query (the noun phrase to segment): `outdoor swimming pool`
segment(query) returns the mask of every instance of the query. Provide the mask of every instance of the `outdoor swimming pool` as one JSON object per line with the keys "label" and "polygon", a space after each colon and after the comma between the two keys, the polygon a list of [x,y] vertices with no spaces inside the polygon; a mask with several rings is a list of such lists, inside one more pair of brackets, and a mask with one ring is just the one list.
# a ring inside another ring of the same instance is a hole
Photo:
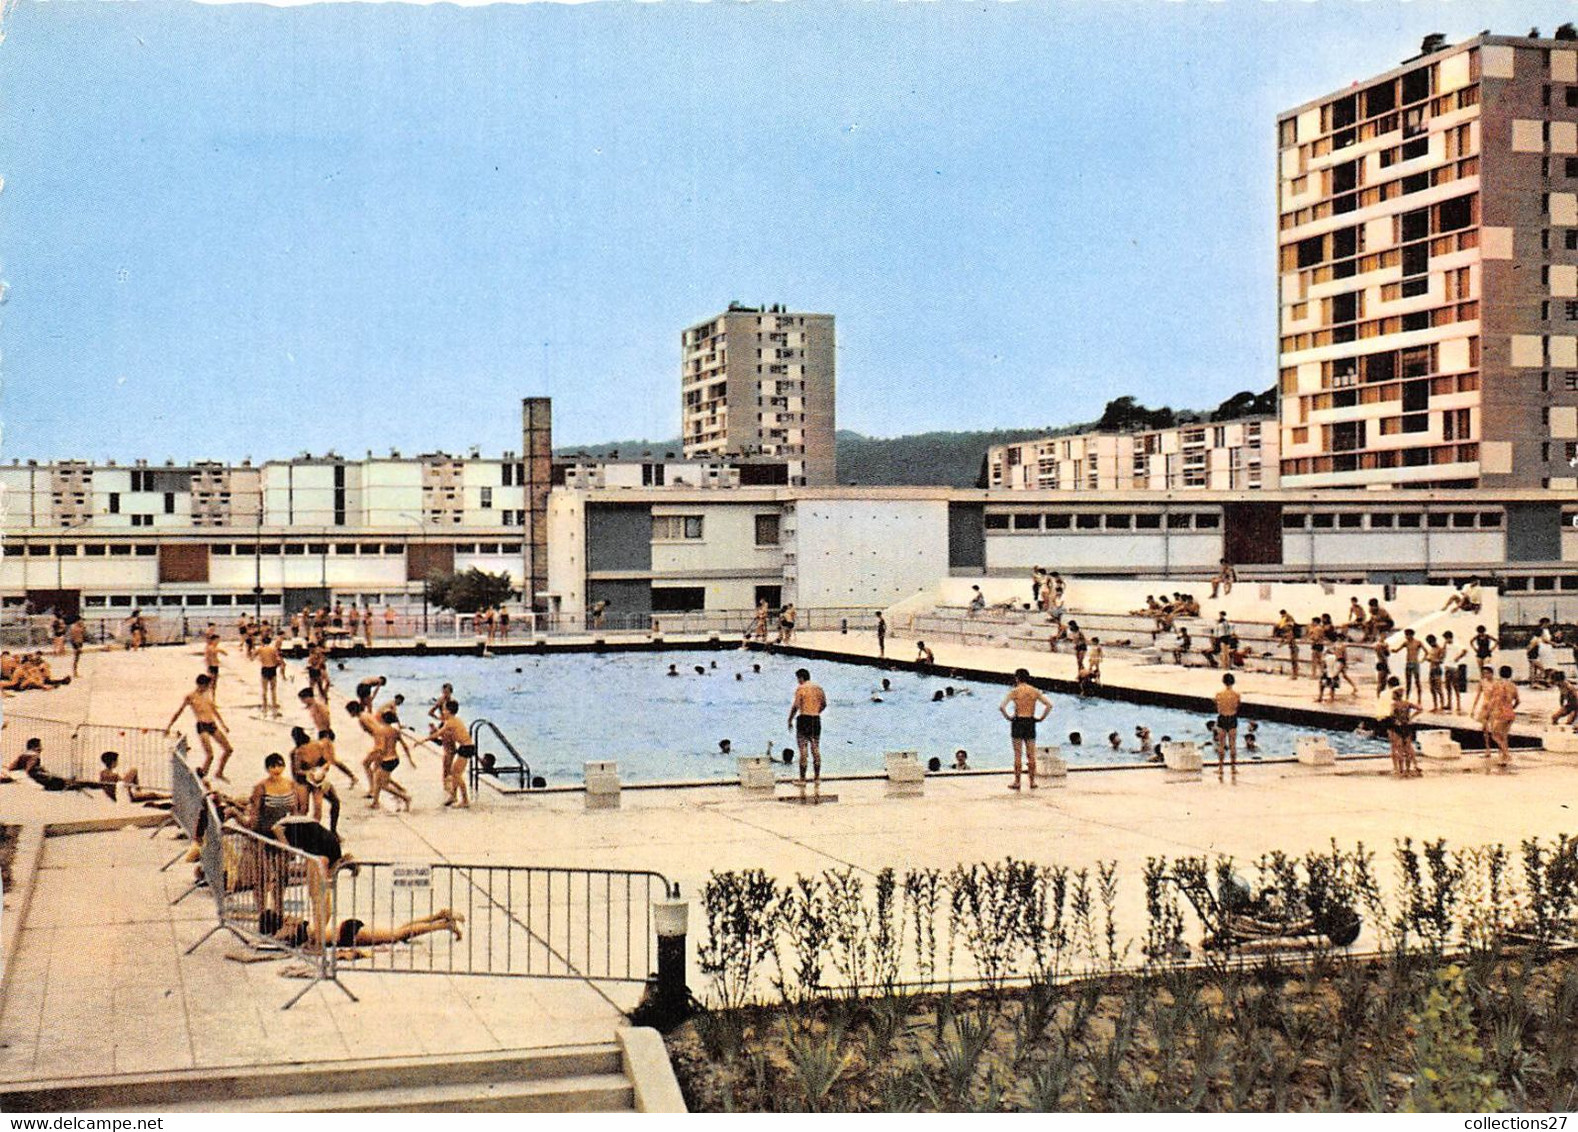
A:
{"label": "outdoor swimming pool", "polygon": [[[796,745],[785,719],[796,684],[794,670],[806,666],[828,694],[823,737],[823,774],[880,773],[886,750],[914,749],[951,767],[955,750],[965,748],[974,770],[1012,766],[1008,727],[997,710],[1006,686],[759,652],[729,650],[479,657],[474,656],[349,658],[333,672],[336,719],[360,678],[387,675],[390,692],[407,696],[402,718],[408,726],[426,732],[425,714],[444,681],[453,683],[464,721],[492,720],[550,785],[579,784],[586,760],[615,759],[626,781],[718,780],[737,777],[736,757]],[[1077,766],[1142,760],[1135,747],[1135,726],[1148,726],[1154,738],[1209,740],[1206,714],[1100,699],[1050,694],[1055,710],[1040,730],[1040,744],[1061,746],[1065,758]],[[1258,726],[1262,757],[1291,757],[1296,736],[1316,729],[1267,722]],[[1335,731],[1329,738],[1339,753],[1380,752],[1382,744]],[[346,718],[336,729],[357,750],[362,739]],[[1116,730],[1123,750],[1114,754],[1106,737]],[[721,755],[717,743],[726,737],[734,750]],[[1080,732],[1083,746],[1070,746],[1069,732]],[[933,696],[951,686],[956,694],[934,702]],[[879,691],[884,676],[892,683],[889,691]]]}

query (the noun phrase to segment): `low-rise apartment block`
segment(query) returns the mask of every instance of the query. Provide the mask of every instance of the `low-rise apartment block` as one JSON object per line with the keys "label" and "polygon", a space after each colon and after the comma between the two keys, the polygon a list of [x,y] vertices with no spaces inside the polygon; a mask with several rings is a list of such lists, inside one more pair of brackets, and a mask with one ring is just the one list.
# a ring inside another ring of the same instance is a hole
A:
{"label": "low-rise apartment block", "polygon": [[1276,417],[1260,417],[1131,432],[1093,431],[989,447],[987,459],[988,487],[1014,490],[1097,491],[1161,490],[1258,490],[1278,487],[1278,433]]}

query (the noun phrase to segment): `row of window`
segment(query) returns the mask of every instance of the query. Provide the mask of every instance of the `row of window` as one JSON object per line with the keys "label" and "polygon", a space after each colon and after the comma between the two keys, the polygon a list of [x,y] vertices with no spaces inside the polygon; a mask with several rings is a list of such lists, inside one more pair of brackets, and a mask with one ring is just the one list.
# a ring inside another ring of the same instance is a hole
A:
{"label": "row of window", "polygon": [[1379,530],[1410,529],[1500,529],[1504,520],[1501,511],[1475,511],[1387,512],[1369,513],[1354,511],[1305,513],[1283,512],[1282,525],[1284,530],[1363,529]]}
{"label": "row of window", "polygon": [[[251,556],[306,555],[323,556],[331,553],[341,556],[403,555],[408,547],[402,543],[336,543],[263,543],[216,543],[209,546],[210,553],[217,556]],[[28,542],[7,542],[0,550],[6,556],[68,557],[137,556],[155,556],[158,552],[158,544],[88,544]],[[454,554],[514,555],[522,553],[522,543],[454,543]]]}
{"label": "row of window", "polygon": [[988,514],[983,517],[986,531],[1157,530],[1164,528],[1171,530],[1215,530],[1221,526],[1221,514],[1211,512],[1071,513],[1067,512],[1018,512]]}

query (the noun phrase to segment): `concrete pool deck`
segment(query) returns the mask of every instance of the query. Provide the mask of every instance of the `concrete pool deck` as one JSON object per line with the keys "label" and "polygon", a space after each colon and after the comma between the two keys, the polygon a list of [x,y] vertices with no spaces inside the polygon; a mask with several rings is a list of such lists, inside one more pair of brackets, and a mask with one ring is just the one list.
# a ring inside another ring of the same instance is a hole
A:
{"label": "concrete pool deck", "polygon": [[[1159,772],[1083,772],[1057,787],[1014,795],[1000,774],[928,777],[923,798],[889,798],[881,781],[838,782],[836,806],[800,807],[745,799],[737,787],[628,791],[619,810],[589,812],[576,792],[507,798],[485,790],[471,811],[444,810],[433,755],[401,773],[416,798],[411,814],[370,813],[349,797],[341,825],[348,851],[364,859],[653,869],[695,896],[712,870],[759,867],[780,878],[848,865],[869,872],[1015,857],[1080,867],[1115,858],[1122,866],[1119,915],[1132,935],[1144,930],[1140,868],[1148,855],[1222,852],[1249,859],[1270,848],[1298,852],[1362,840],[1385,855],[1395,837],[1436,838],[1467,845],[1578,831],[1578,757],[1521,752],[1513,774],[1494,774],[1470,751],[1456,765],[1428,766],[1422,780],[1394,780],[1381,760],[1346,762],[1326,771],[1286,764],[1243,765],[1236,779],[1176,782]],[[358,1004],[331,987],[315,988],[290,1012],[277,1009],[301,984],[280,974],[281,963],[233,963],[230,941],[217,937],[189,956],[182,952],[213,923],[213,905],[200,894],[170,907],[191,876],[187,865],[157,871],[185,843],[137,829],[42,838],[44,825],[96,818],[129,819],[149,812],[96,797],[47,795],[26,781],[0,787],[0,823],[20,825],[38,868],[6,897],[4,1004],[0,1009],[0,1081],[271,1063],[506,1049],[606,1041],[620,1022],[619,1010],[580,982],[345,973]],[[67,688],[5,700],[7,727],[27,731],[26,717],[162,727],[201,667],[195,649],[87,653],[81,678]],[[262,755],[283,748],[300,713],[288,702],[283,723],[257,716],[255,668],[234,654],[223,665],[220,701],[237,747],[230,790],[242,794],[261,776]],[[1071,655],[934,645],[938,666],[1072,678]],[[1221,681],[1216,672],[1107,661],[1107,684],[1207,697]],[[1246,673],[1239,683],[1250,703],[1314,706],[1310,683]],[[873,636],[806,633],[798,643],[813,652],[875,656]],[[691,985],[704,986],[693,960],[702,914],[692,905]],[[639,987],[609,990],[619,1007],[633,1006]],[[1369,698],[1338,704],[1362,718]],[[907,639],[889,642],[908,661],[915,645]],[[1524,699],[1543,708],[1549,693],[1535,692]],[[408,688],[413,705],[433,692]]]}

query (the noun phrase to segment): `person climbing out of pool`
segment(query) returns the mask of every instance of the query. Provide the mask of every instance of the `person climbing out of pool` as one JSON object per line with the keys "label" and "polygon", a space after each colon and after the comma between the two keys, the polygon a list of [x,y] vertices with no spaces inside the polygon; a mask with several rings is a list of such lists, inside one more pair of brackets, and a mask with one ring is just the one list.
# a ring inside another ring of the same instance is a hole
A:
{"label": "person climbing out of pool", "polygon": [[927,647],[923,640],[917,642],[917,653],[915,661],[916,668],[928,669],[934,665],[935,659],[932,650]]}
{"label": "person climbing out of pool", "polygon": [[1013,779],[1009,789],[1021,790],[1022,769],[1028,769],[1030,789],[1036,789],[1036,725],[1048,717],[1052,709],[1051,701],[1040,691],[1031,684],[1028,670],[1019,667],[1014,674],[1015,682],[999,706],[1000,713],[1009,721],[1013,759]]}
{"label": "person climbing out of pool", "polygon": [[823,689],[812,681],[809,670],[802,668],[796,671],[797,686],[788,715],[788,726],[796,731],[799,762],[799,780],[803,784],[806,778],[808,746],[812,755],[814,780],[819,785],[821,765],[820,745],[822,714],[828,703]]}

